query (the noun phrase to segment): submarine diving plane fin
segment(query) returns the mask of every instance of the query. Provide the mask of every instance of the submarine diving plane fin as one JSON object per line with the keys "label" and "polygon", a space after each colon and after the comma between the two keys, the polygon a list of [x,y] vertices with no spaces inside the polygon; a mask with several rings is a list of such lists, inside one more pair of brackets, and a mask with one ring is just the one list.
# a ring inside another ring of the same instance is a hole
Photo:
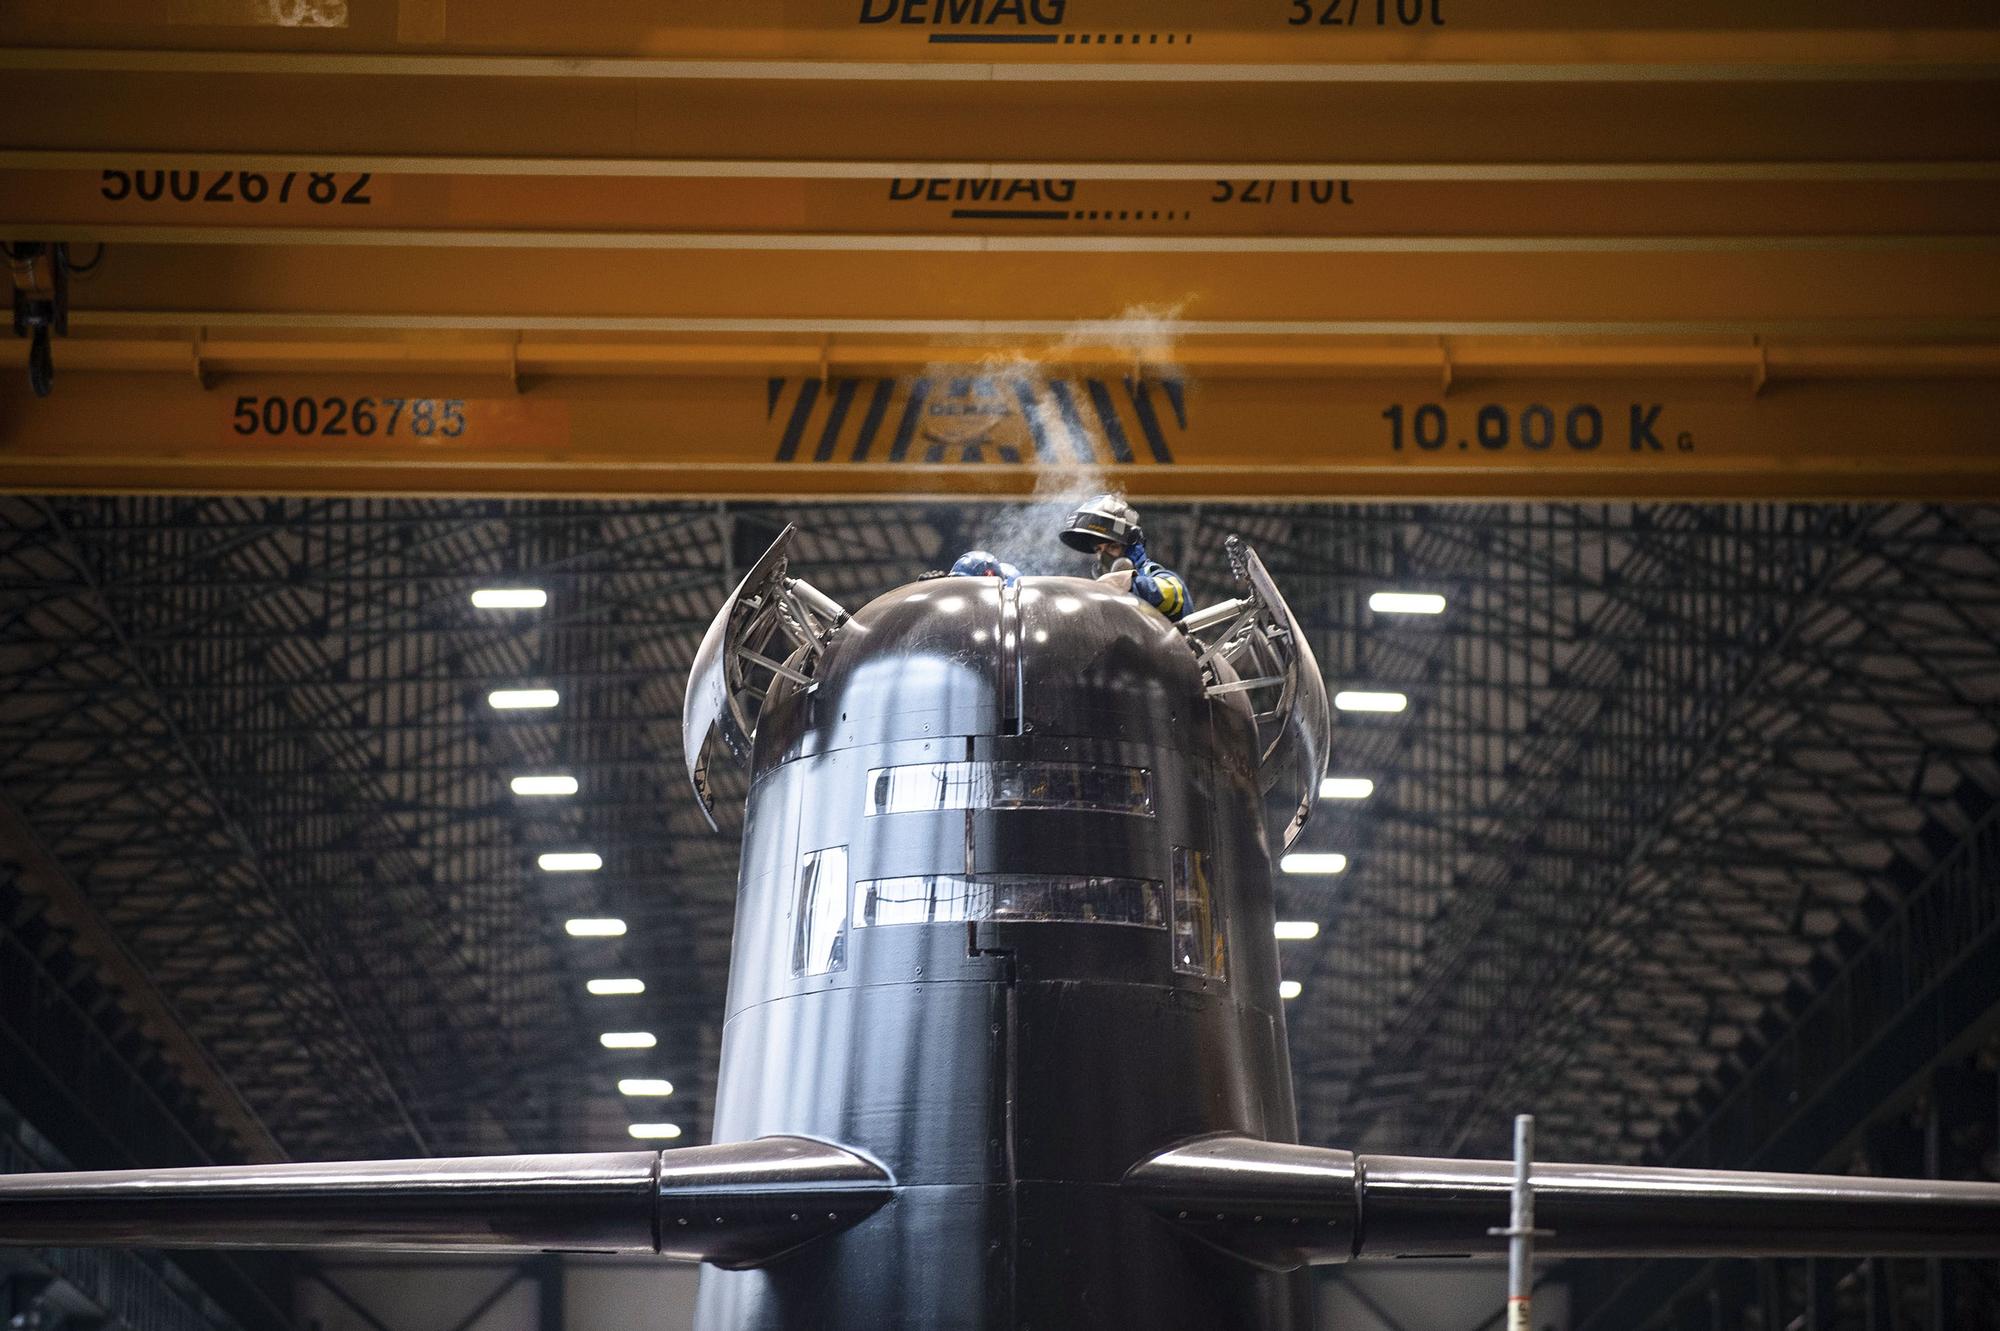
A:
{"label": "submarine diving plane fin", "polygon": [[1260,786],[1264,794],[1266,834],[1273,848],[1289,848],[1311,814],[1328,760],[1331,709],[1324,680],[1308,640],[1255,550],[1233,535],[1224,543],[1241,596],[1191,613],[1182,624],[1200,657],[1209,697],[1243,692],[1251,699],[1258,732]]}
{"label": "submarine diving plane fin", "polygon": [[719,739],[739,762],[748,762],[754,741],[757,717],[771,688],[809,684],[812,667],[849,613],[805,580],[787,576],[789,549],[798,529],[789,524],[745,574],[713,619],[695,655],[683,708],[684,761],[700,807],[712,828],[716,828],[710,766]]}
{"label": "submarine diving plane fin", "polygon": [[[2000,1184],[1562,1163],[1535,1163],[1531,1172],[1536,1222],[1550,1233],[1536,1241],[1537,1255],[1558,1258],[1864,1256],[1989,1256],[2000,1254]],[[1498,1256],[1505,1253],[1513,1162],[1371,1155],[1224,1135],[1199,1139],[1152,1157],[1127,1172],[1123,1186],[1162,1218],[1243,1259],[1277,1269],[1371,1258]]]}
{"label": "submarine diving plane fin", "polygon": [[650,1151],[236,1166],[0,1176],[0,1245],[354,1249],[374,1251],[533,1253],[546,1251],[647,1253],[735,1268],[752,1267],[863,1219],[889,1200],[894,1180],[877,1163],[840,1147],[798,1137],[767,1137],[744,1142]]}
{"label": "submarine diving plane fin", "polygon": [[[0,1245],[522,1253],[545,1252],[643,1253],[750,1269],[866,1219],[890,1199],[896,1183],[881,1165],[844,1148],[805,1138],[769,1137],[743,1142],[658,1151],[288,1164],[0,1176]],[[1539,1162],[1531,1174],[1547,1257],[2000,1256],[2000,1184]],[[1279,1270],[1360,1259],[1498,1256],[1514,1170],[1512,1162],[1373,1155],[1224,1135],[1194,1140],[1148,1158],[1125,1174],[1125,1192],[1171,1225],[1255,1265]]]}

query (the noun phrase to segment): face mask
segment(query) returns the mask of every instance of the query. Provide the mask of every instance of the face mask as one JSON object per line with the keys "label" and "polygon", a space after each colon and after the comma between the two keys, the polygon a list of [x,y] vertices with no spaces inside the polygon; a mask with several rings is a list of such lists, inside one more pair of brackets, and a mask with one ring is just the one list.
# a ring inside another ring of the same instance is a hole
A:
{"label": "face mask", "polygon": [[1131,561],[1121,552],[1115,553],[1100,551],[1096,560],[1096,573],[1101,576],[1110,573],[1132,568]]}

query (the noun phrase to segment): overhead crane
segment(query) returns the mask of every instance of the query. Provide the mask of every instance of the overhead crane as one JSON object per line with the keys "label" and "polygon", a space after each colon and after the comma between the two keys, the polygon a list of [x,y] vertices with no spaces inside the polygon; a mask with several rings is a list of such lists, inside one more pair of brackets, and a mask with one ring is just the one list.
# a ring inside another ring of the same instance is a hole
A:
{"label": "overhead crane", "polygon": [[183,0],[155,9],[31,0],[0,16],[0,63],[13,95],[0,164],[0,236],[105,259],[73,284],[53,395],[33,398],[22,373],[0,375],[0,486],[29,489],[829,496],[1027,494],[1045,466],[1091,466],[1135,495],[1271,497],[2000,497],[2000,10],[1963,0],[1898,5],[1550,0],[1185,0],[849,0],[662,12],[633,2],[447,4],[445,0]]}

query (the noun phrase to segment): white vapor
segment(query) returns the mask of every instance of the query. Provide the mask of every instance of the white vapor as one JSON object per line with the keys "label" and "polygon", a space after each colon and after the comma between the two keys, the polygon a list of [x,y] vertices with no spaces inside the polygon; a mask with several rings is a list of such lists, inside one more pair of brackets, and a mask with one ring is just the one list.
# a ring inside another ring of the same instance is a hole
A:
{"label": "white vapor", "polygon": [[[1037,408],[1035,426],[1043,438],[1067,441],[1072,433],[1048,385],[1052,368],[1058,376],[1183,379],[1174,354],[1174,335],[1183,306],[1165,308],[1131,307],[1112,320],[1091,322],[1065,335],[1037,359],[1019,353],[995,359],[976,368],[933,366],[929,373],[941,377],[970,375],[1006,385],[1011,396],[1014,384],[1026,386]],[[1022,463],[1036,471],[1033,497],[1025,503],[986,508],[968,528],[970,548],[987,550],[1027,573],[1089,574],[1093,569],[1091,558],[1065,547],[1058,538],[1070,515],[1089,498],[1108,491],[1123,494],[1100,465],[1078,461],[1067,449],[1055,447],[1050,458],[1029,452]],[[1092,432],[1092,453],[1101,458],[1109,447],[1100,432]]]}

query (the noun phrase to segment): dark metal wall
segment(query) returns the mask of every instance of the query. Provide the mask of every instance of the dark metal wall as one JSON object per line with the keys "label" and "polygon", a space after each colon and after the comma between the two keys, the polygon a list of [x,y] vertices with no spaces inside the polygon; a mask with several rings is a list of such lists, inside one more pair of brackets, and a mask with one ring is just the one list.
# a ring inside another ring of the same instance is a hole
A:
{"label": "dark metal wall", "polygon": [[[306,1157],[612,1146],[624,1138],[617,1075],[670,1076],[669,1113],[698,1141],[707,1129],[733,899],[734,839],[707,834],[677,772],[679,689],[701,629],[734,578],[788,518],[803,523],[795,570],[852,606],[975,543],[1059,572],[1054,510],[830,505],[792,511],[714,505],[161,498],[5,501],[0,522],[0,850],[25,873],[30,899],[101,979],[127,967],[110,1007],[138,1024],[159,1055],[134,1074],[166,1103],[192,1102],[230,1153]],[[1207,601],[1230,591],[1220,538],[1239,531],[1260,549],[1309,629],[1333,687],[1403,690],[1406,712],[1339,716],[1333,768],[1377,781],[1369,800],[1323,805],[1306,845],[1350,855],[1345,875],[1281,883],[1281,913],[1322,923],[1316,941],[1284,944],[1284,972],[1305,986],[1288,1013],[1307,1139],[1365,1148],[1501,1154],[1509,1115],[1534,1109],[1550,1157],[1902,1169],[1904,1158],[1868,1137],[1908,1118],[1929,1077],[1961,1068],[1993,1002],[1949,977],[1978,973],[1993,939],[1996,880],[1990,841],[2000,709],[2000,512],[1950,507],[1461,506],[1149,509],[1153,546]],[[1992,1168],[1972,1146],[1992,1130],[1976,1090],[1939,1096],[1940,1171]],[[505,581],[547,587],[548,609],[516,616],[473,611],[470,588]],[[552,768],[580,775],[577,799],[527,805],[506,793],[507,774]],[[486,689],[529,682],[563,692],[555,714],[502,716],[483,706]],[[1383,588],[1443,592],[1450,608],[1434,620],[1374,614],[1365,598]],[[604,913],[632,923],[612,944],[564,938],[563,916]],[[599,849],[602,873],[544,875],[537,851]],[[587,999],[583,978],[614,971],[648,978],[638,999]],[[592,1037],[611,1027],[657,1030],[651,1054],[607,1054]],[[1667,1293],[1694,1307],[1735,1276],[1695,1273]],[[8,1066],[0,1084],[72,1079]]]}

